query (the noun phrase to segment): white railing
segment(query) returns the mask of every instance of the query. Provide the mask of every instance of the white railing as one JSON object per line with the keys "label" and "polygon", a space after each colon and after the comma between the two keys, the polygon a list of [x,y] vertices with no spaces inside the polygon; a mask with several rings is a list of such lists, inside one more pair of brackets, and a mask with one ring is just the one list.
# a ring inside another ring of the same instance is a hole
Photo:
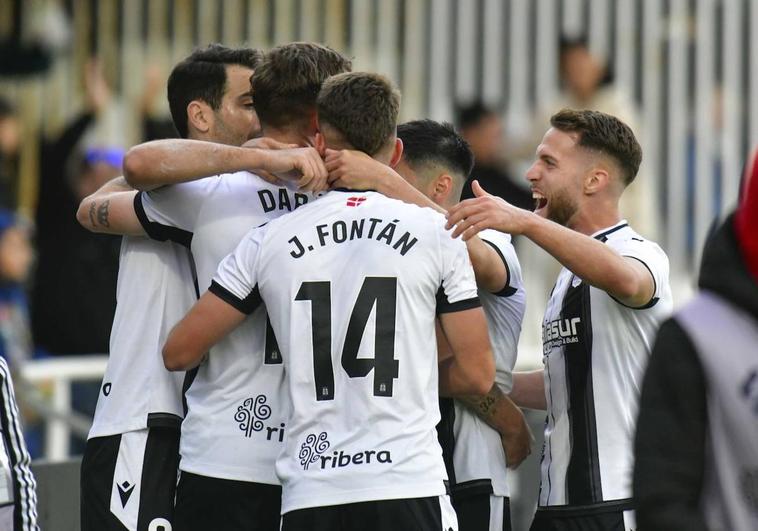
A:
{"label": "white railing", "polygon": [[21,369],[22,378],[30,384],[52,384],[52,395],[48,410],[42,411],[46,423],[45,438],[45,458],[52,461],[62,461],[69,457],[70,439],[73,426],[83,427],[80,417],[72,414],[71,405],[71,383],[81,381],[98,381],[102,379],[107,363],[108,355],[95,355],[91,356],[68,356],[29,361]]}

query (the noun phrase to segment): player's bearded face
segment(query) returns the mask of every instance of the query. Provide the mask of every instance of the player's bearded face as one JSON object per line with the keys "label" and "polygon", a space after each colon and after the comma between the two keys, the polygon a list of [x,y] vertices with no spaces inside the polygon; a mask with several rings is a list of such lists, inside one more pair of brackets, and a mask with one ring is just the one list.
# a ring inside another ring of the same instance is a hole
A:
{"label": "player's bearded face", "polygon": [[214,111],[214,133],[215,141],[231,145],[239,146],[248,140],[260,135],[260,123],[253,107],[250,85],[250,78],[253,70],[239,66],[228,66],[227,71],[227,87],[222,99],[221,104],[218,109]]}

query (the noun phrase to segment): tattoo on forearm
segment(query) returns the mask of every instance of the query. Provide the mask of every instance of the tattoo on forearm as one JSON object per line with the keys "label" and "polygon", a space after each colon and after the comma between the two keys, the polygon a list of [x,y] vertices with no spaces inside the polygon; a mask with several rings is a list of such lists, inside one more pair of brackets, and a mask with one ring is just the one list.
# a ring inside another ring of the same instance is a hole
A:
{"label": "tattoo on forearm", "polygon": [[109,200],[105,200],[97,209],[97,216],[99,224],[106,227],[109,227],[109,222],[108,218],[109,214]]}
{"label": "tattoo on forearm", "polygon": [[495,410],[496,398],[490,392],[488,395],[479,398],[477,406],[481,415],[488,416],[493,414]]}
{"label": "tattoo on forearm", "polygon": [[90,222],[93,227],[96,226],[95,216],[96,208],[96,202],[92,201],[90,205],[88,213]]}

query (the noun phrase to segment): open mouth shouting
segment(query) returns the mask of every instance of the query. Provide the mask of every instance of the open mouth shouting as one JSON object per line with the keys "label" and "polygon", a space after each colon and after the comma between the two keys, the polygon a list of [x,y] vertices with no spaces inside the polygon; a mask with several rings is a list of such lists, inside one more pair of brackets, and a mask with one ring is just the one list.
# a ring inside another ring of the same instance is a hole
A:
{"label": "open mouth shouting", "polygon": [[534,212],[537,213],[542,210],[546,207],[548,203],[548,199],[542,193],[538,191],[533,189],[532,192],[532,197],[535,201],[535,205]]}

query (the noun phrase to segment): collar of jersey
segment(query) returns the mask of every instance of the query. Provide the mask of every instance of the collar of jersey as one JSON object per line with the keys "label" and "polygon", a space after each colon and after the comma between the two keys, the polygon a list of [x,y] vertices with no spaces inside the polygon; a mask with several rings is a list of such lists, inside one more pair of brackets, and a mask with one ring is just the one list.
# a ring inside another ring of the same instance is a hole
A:
{"label": "collar of jersey", "polygon": [[331,191],[343,192],[354,193],[359,193],[376,192],[376,190],[370,189],[361,189],[340,188],[336,188]]}
{"label": "collar of jersey", "polygon": [[628,226],[627,220],[623,219],[614,225],[598,231],[592,235],[593,238],[602,240],[612,233],[617,231],[623,228]]}

